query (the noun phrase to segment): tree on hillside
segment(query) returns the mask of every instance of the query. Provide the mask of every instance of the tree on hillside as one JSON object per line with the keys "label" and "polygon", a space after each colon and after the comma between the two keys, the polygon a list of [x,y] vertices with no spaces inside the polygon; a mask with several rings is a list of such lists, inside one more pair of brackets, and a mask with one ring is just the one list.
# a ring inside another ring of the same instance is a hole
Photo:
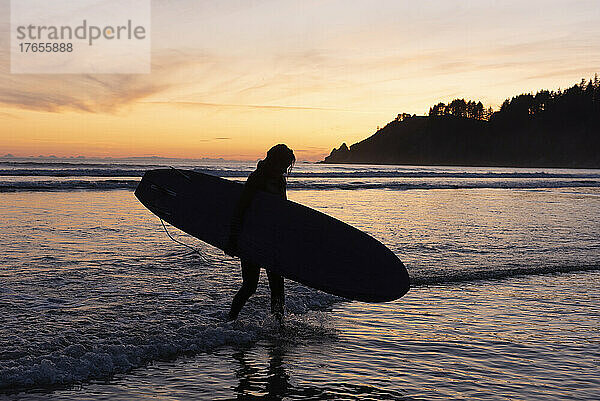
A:
{"label": "tree on hillside", "polygon": [[588,80],[582,79],[581,82],[567,89],[554,91],[541,90],[534,94],[530,93],[521,94],[505,100],[502,104],[499,111],[495,112],[491,107],[485,108],[482,102],[462,99],[454,99],[448,104],[441,102],[429,108],[429,116],[453,116],[479,120],[493,120],[500,123],[517,125],[526,123],[531,120],[542,116],[545,120],[559,124],[572,124],[578,121],[582,123],[591,119],[600,119],[600,79],[596,73],[594,78]]}
{"label": "tree on hillside", "polygon": [[446,115],[446,107],[445,103],[441,102],[430,108],[429,113],[430,116],[439,116]]}
{"label": "tree on hillside", "polygon": [[441,102],[429,108],[429,116],[443,116],[450,115],[467,118],[481,120],[488,119],[489,110],[485,110],[483,103],[480,101],[476,102],[471,100],[467,101],[464,99],[454,99],[450,104],[446,105],[445,103]]}
{"label": "tree on hillside", "polygon": [[395,120],[396,121],[402,121],[417,115],[412,115],[409,113],[402,113],[398,114]]}

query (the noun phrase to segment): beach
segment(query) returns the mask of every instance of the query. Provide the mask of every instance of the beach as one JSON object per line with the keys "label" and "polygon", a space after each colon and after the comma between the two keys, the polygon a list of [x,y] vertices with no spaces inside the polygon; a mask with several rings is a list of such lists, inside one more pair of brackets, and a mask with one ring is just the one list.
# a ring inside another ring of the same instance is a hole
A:
{"label": "beach", "polygon": [[288,199],[322,211],[370,234],[390,248],[407,265],[413,288],[398,301],[381,304],[350,302],[286,280],[286,324],[281,332],[268,314],[269,294],[264,271],[257,291],[234,324],[223,319],[241,280],[239,261],[167,225],[170,235],[200,251],[201,257],[169,239],[159,220],[136,200],[132,192],[144,170],[175,165],[241,181],[254,169],[254,162],[135,159],[128,160],[2,159],[0,163],[0,211],[4,219],[0,279],[0,398],[13,399],[239,399],[530,399],[598,399],[600,395],[600,309],[600,170],[297,164],[288,181]]}

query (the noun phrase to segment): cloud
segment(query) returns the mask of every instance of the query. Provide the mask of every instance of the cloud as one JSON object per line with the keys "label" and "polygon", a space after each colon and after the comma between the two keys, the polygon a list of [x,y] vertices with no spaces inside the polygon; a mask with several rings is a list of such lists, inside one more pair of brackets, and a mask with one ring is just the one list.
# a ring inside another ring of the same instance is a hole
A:
{"label": "cloud", "polygon": [[178,71],[195,66],[201,66],[205,57],[200,53],[191,54],[181,51],[164,51],[153,56],[152,74],[97,74],[93,75],[75,74],[11,74],[7,63],[8,55],[6,50],[0,50],[0,105],[29,110],[58,112],[70,110],[97,113],[113,113],[125,106],[163,92],[180,84],[184,74],[177,75]]}
{"label": "cloud", "polygon": [[369,54],[356,54],[343,50],[291,49],[253,56],[202,51],[198,49],[158,50],[153,51],[152,74],[136,75],[18,75],[9,73],[7,52],[0,49],[0,105],[22,109],[54,112],[73,111],[96,113],[116,113],[134,103],[171,105],[179,107],[220,108],[283,111],[295,110],[360,113],[380,113],[385,101],[395,108],[406,103],[432,103],[446,93],[464,94],[466,87],[484,89],[475,77],[495,77],[486,81],[490,85],[507,80],[527,80],[535,77],[577,74],[582,69],[568,66],[571,59],[581,58],[581,54],[588,54],[586,65],[593,64],[599,57],[584,44],[577,44],[573,38],[566,37],[559,40],[524,40],[520,43],[499,43],[487,46],[479,44],[464,48],[459,45],[447,48],[411,49]]}
{"label": "cloud", "polygon": [[308,149],[299,149],[297,148],[293,150],[295,153],[299,153],[320,154],[329,150],[329,148],[317,147],[308,147]]}
{"label": "cloud", "polygon": [[[133,101],[143,98],[160,91],[161,87],[143,82],[134,77],[115,77],[95,78],[83,76],[73,77],[66,76],[62,82],[55,79],[37,76],[26,83],[21,83],[19,79],[11,79],[8,86],[0,86],[0,103],[9,106],[30,110],[56,112],[64,110],[73,110],[89,112],[114,112],[120,107]],[[111,85],[117,85],[122,89],[118,92],[107,89]]]}
{"label": "cloud", "polygon": [[5,112],[0,112],[0,118],[19,118],[13,114]]}
{"label": "cloud", "polygon": [[568,68],[561,70],[554,70],[542,73],[530,75],[525,78],[529,79],[552,78],[556,77],[573,76],[579,76],[580,79],[584,79],[588,80],[594,78],[594,74],[598,72],[598,66],[590,66],[588,67],[583,66],[576,68]]}
{"label": "cloud", "polygon": [[183,101],[147,101],[142,103],[169,105],[174,105],[195,107],[224,108],[241,108],[254,109],[279,110],[304,110],[323,111],[346,112],[357,112],[354,110],[332,108],[317,107],[301,106],[270,105],[242,104],[212,103],[203,102]]}
{"label": "cloud", "polygon": [[212,138],[200,139],[196,139],[196,141],[206,143],[218,141],[226,141],[234,139],[230,137],[214,137]]}

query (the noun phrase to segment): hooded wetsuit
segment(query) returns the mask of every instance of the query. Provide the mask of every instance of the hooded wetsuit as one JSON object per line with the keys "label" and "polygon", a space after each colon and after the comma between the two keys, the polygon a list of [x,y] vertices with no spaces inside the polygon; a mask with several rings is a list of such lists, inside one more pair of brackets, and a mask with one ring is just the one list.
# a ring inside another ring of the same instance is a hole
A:
{"label": "hooded wetsuit", "polygon": [[[235,253],[237,246],[237,239],[243,223],[245,213],[252,201],[257,191],[265,191],[279,196],[286,200],[286,181],[282,174],[274,171],[264,161],[260,161],[255,171],[251,173],[247,180],[233,217],[229,249],[229,253]],[[241,259],[242,276],[243,280],[242,286],[234,298],[229,316],[232,320],[236,319],[243,306],[249,298],[256,290],[260,273],[260,267],[244,259]],[[283,316],[285,300],[284,295],[284,282],[283,277],[276,273],[267,270],[267,275],[271,292],[271,312],[280,322]]]}

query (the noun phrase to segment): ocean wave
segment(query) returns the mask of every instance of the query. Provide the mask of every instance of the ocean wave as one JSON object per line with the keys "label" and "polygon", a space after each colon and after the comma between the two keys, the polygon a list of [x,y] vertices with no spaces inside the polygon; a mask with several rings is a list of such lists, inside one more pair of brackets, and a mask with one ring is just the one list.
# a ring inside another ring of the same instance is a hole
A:
{"label": "ocean wave", "polygon": [[403,182],[349,182],[345,183],[333,182],[288,182],[288,188],[295,189],[328,190],[348,190],[371,189],[399,190],[420,190],[443,189],[533,189],[556,188],[585,187],[600,187],[600,181],[588,180],[574,180],[572,181],[499,181],[459,182],[431,183],[423,182],[419,183]]}
{"label": "ocean wave", "polygon": [[[336,178],[345,179],[368,178],[434,178],[465,179],[596,179],[600,180],[600,173],[583,172],[579,173],[515,172],[475,172],[453,171],[393,171],[385,170],[369,169],[367,170],[332,171],[294,171],[291,178]],[[0,176],[15,177],[22,176],[51,177],[141,177],[148,170],[148,166],[124,166],[117,168],[112,167],[108,168],[104,167],[93,168],[89,167],[67,168],[55,169],[57,168],[0,169]],[[198,167],[191,170],[198,172],[221,177],[239,178],[246,177],[252,172],[253,168],[232,168],[228,169],[204,167]],[[168,166],[155,166],[157,167],[168,168]]]}
{"label": "ocean wave", "polygon": [[[275,339],[293,344],[319,339],[335,338],[335,329],[327,325],[319,314],[312,315],[307,312],[327,308],[344,299],[303,287],[293,285],[287,300],[288,318],[283,332],[267,317],[262,318],[252,313],[252,319],[242,319],[233,323],[223,321],[224,312],[207,314],[203,322],[179,325],[173,329],[134,333],[117,328],[111,331],[110,336],[84,337],[73,332],[52,340],[53,348],[45,352],[33,354],[26,350],[6,349],[0,351],[0,393],[14,393],[34,389],[73,385],[94,380],[106,380],[117,374],[124,373],[152,362],[213,351],[226,345],[243,346],[267,338]],[[463,272],[449,272],[444,275],[432,275],[426,274],[412,278],[413,287],[499,279],[522,276],[565,273],[583,271],[600,270],[600,265],[574,265],[534,267],[517,266],[494,270]]]}
{"label": "ocean wave", "polygon": [[142,177],[146,169],[108,169],[104,168],[92,169],[86,169],[0,169],[0,176],[5,176],[16,177],[21,176],[52,177],[81,177],[85,176],[92,177]]}
{"label": "ocean wave", "polygon": [[[145,168],[91,168],[55,169],[51,168],[47,169],[41,169],[37,168],[31,169],[0,169],[0,176],[11,177],[27,176],[34,177],[142,177],[148,169],[146,166]],[[252,171],[252,169],[242,170],[229,170],[205,168],[197,168],[192,170],[194,171],[221,177],[247,177]],[[156,166],[163,168],[168,168],[168,166]]]}
{"label": "ocean wave", "polygon": [[88,338],[74,332],[52,339],[52,351],[35,355],[26,350],[6,349],[0,351],[0,393],[13,393],[33,389],[69,386],[92,380],[105,380],[117,374],[126,372],[159,360],[170,360],[181,356],[209,352],[225,345],[241,346],[253,343],[260,339],[272,338],[292,344],[316,338],[321,340],[335,335],[335,330],[325,325],[318,315],[306,315],[308,311],[321,309],[342,299],[314,290],[306,289],[305,293],[289,294],[285,307],[289,311],[283,331],[268,317],[253,313],[252,319],[233,322],[225,322],[226,312],[204,313],[204,321],[193,324],[183,324],[174,329],[153,330],[147,333],[134,333],[116,328],[109,335]]}
{"label": "ocean wave", "polygon": [[[600,187],[600,180],[542,180],[520,181],[469,181],[447,182],[408,182],[386,181],[373,182],[359,181],[342,182],[328,181],[321,182],[313,181],[290,180],[287,187],[292,190],[358,190],[373,189],[403,191],[409,190],[460,189],[543,189],[589,187]],[[134,190],[140,180],[113,180],[107,179],[105,180],[23,181],[7,182],[0,182],[0,192],[71,191],[86,190],[103,191],[123,189]],[[244,182],[241,180],[234,180],[238,182]]]}
{"label": "ocean wave", "polygon": [[18,167],[22,168],[26,166],[38,169],[43,167],[52,168],[68,168],[72,167],[79,168],[89,168],[93,167],[100,168],[114,168],[118,167],[127,168],[133,168],[148,169],[165,167],[165,164],[159,164],[123,163],[115,162],[111,163],[103,162],[91,162],[93,161],[86,162],[80,161],[82,162],[72,161],[74,162],[62,161],[9,161],[0,159],[0,166]]}
{"label": "ocean wave", "polygon": [[7,192],[33,192],[38,191],[42,192],[49,191],[66,191],[89,190],[102,191],[122,189],[134,190],[137,186],[140,180],[112,180],[90,181],[80,181],[71,180],[67,181],[36,181],[14,182],[0,182],[0,193]]}
{"label": "ocean wave", "polygon": [[566,265],[534,266],[511,266],[489,269],[458,271],[454,271],[438,274],[411,275],[411,286],[415,287],[429,285],[439,285],[455,283],[470,282],[502,279],[523,276],[554,274],[578,272],[600,270],[600,265],[596,264],[588,265]]}
{"label": "ocean wave", "polygon": [[334,172],[294,172],[291,177],[324,178],[447,178],[470,179],[548,179],[552,178],[559,179],[600,179],[600,173],[557,173],[535,172],[471,172],[449,171],[350,171],[344,172],[336,171]]}
{"label": "ocean wave", "polygon": [[113,333],[109,340],[92,345],[76,343],[70,343],[63,348],[39,357],[25,356],[14,359],[0,361],[0,392],[15,392],[27,389],[71,385],[95,379],[98,380],[110,378],[115,374],[124,373],[134,368],[143,366],[152,361],[171,359],[180,355],[198,353],[229,344],[243,345],[257,339],[258,331],[234,329],[233,325],[222,324],[217,326],[205,325],[181,328],[169,336],[144,338],[127,337],[125,333]]}

